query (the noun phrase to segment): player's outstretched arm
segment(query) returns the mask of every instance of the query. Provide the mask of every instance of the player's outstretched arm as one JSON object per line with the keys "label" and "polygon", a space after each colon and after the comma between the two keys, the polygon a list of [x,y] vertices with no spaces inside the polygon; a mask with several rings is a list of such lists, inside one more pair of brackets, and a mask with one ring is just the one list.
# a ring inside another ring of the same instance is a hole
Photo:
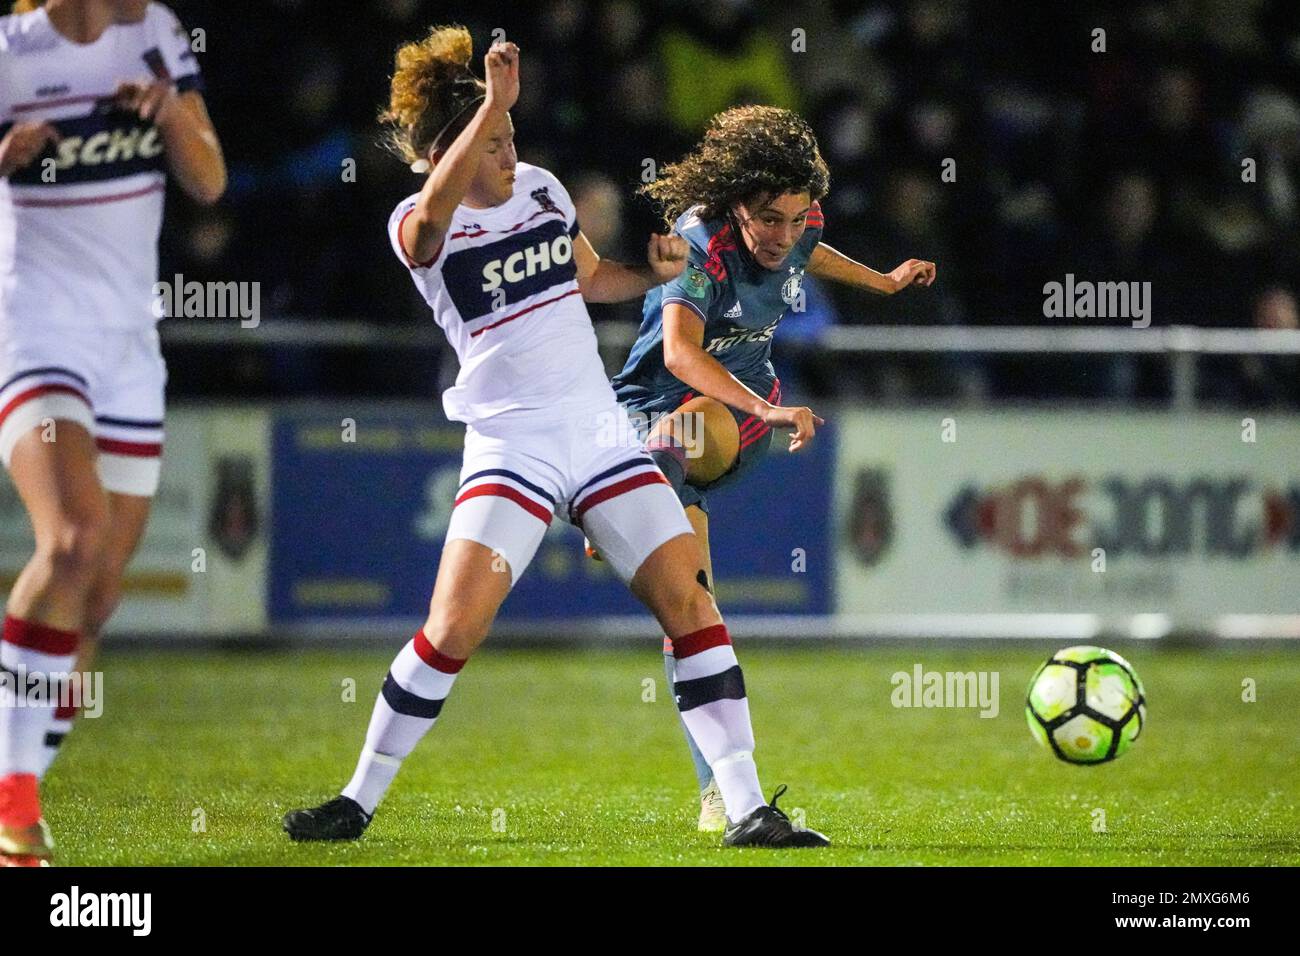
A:
{"label": "player's outstretched arm", "polygon": [[663,307],[663,343],[665,367],[677,378],[697,392],[759,419],[770,425],[794,430],[789,448],[793,452],[805,447],[814,437],[817,426],[824,424],[824,420],[805,407],[773,405],[747,387],[703,348],[704,322],[687,307],[678,303],[669,303]]}
{"label": "player's outstretched arm", "polygon": [[932,284],[936,276],[936,263],[911,258],[887,274],[883,274],[841,253],[824,243],[818,243],[808,261],[807,272],[816,277],[849,285],[883,295],[893,294],[912,284],[927,286]]}
{"label": "player's outstretched arm", "polygon": [[638,298],[654,287],[668,282],[680,275],[687,262],[688,245],[684,239],[675,235],[652,234],[647,247],[647,260],[645,265],[635,266],[600,257],[581,231],[574,240],[575,259],[579,284],[585,302],[614,303]]}
{"label": "player's outstretched arm", "polygon": [[442,154],[432,168],[412,212],[402,223],[402,246],[416,262],[426,262],[435,257],[446,233],[455,209],[462,201],[479,165],[480,159],[500,122],[514,105],[519,93],[519,49],[514,43],[495,43],[485,56],[486,96],[467,125]]}

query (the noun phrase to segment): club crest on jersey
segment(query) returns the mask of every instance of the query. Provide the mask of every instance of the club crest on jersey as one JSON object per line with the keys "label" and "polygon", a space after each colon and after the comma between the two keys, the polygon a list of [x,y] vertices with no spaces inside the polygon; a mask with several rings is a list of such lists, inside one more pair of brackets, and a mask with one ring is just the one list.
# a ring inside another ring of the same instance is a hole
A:
{"label": "club crest on jersey", "polygon": [[788,305],[793,305],[800,295],[803,275],[803,272],[794,272],[787,278],[782,287],[781,294],[782,300]]}
{"label": "club crest on jersey", "polygon": [[544,212],[563,215],[561,211],[551,198],[548,191],[548,187],[544,186],[534,190],[530,194],[531,198],[536,201]]}

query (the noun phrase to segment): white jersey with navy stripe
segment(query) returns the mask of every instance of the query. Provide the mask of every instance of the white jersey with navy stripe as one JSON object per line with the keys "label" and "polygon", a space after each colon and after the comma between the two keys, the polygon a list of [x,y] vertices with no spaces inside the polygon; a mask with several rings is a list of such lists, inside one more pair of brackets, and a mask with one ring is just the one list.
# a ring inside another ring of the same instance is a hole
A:
{"label": "white jersey with navy stripe", "polygon": [[431,261],[414,262],[402,248],[401,225],[417,204],[418,192],[399,203],[388,222],[392,250],[403,261],[461,362],[456,385],[443,394],[447,418],[472,424],[509,412],[549,411],[578,406],[605,408],[616,404],[599,356],[594,330],[578,286],[572,241],[579,231],[574,208],[567,191],[550,172],[526,163],[517,163],[513,196],[498,206],[478,210],[462,204],[454,211],[447,237]]}
{"label": "white jersey with navy stripe", "polygon": [[170,9],[151,2],[140,22],[110,25],[94,43],[77,44],[55,31],[44,9],[0,18],[0,135],[19,122],[50,122],[61,137],[29,166],[0,181],[0,325],[39,325],[91,330],[103,328],[146,329],[157,321],[151,305],[158,274],[157,245],[162,219],[166,173],[163,138],[155,126],[113,105],[112,95],[120,83],[170,77],[182,92],[200,87],[199,70],[187,35]]}

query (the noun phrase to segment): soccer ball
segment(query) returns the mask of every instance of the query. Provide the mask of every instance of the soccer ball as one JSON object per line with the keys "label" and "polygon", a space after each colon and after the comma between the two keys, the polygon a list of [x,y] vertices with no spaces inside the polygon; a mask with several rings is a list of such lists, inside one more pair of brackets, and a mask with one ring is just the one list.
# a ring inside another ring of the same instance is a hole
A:
{"label": "soccer ball", "polygon": [[1030,683],[1027,697],[1026,716],[1031,730],[1040,743],[1051,748],[1059,759],[1075,764],[1091,764],[1107,762],[1125,752],[1138,737],[1146,720],[1146,701],[1143,685],[1130,664],[1118,654],[1096,646],[1072,646],[1059,651],[1038,669]]}

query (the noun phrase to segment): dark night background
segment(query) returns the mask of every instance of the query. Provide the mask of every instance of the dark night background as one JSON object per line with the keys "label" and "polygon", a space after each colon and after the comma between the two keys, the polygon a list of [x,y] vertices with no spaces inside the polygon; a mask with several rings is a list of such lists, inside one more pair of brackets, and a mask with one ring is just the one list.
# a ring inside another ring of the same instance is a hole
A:
{"label": "dark night background", "polygon": [[[514,115],[520,159],[555,171],[576,199],[582,226],[601,255],[637,259],[658,217],[635,193],[646,157],[669,162],[691,147],[711,113],[737,102],[766,102],[798,109],[814,126],[832,174],[825,241],[884,272],[910,256],[936,260],[937,285],[886,299],[838,288],[812,288],[808,313],[786,319],[777,335],[778,354],[805,393],[871,399],[1041,397],[1140,400],[1166,394],[1163,365],[1142,358],[1063,359],[1029,364],[1014,359],[873,357],[853,363],[818,351],[815,336],[826,324],[1043,325],[1043,284],[1073,273],[1080,279],[1152,282],[1154,325],[1296,328],[1300,271],[1300,4],[1227,1],[1218,2],[1021,4],[922,0],[873,3],[626,2],[422,3],[413,0],[177,2],[171,4],[187,27],[206,30],[205,92],[231,168],[230,189],[218,208],[203,211],[173,196],[163,239],[163,275],[261,282],[263,315],[362,320],[391,328],[431,323],[427,308],[389,249],[384,225],[395,202],[418,187],[420,179],[378,147],[375,115],[384,102],[395,49],[436,23],[462,22],[474,33],[476,73],[495,27],[521,46],[524,84]],[[230,347],[214,361],[211,349],[172,349],[172,392],[182,394],[425,393],[447,369],[427,348],[400,357],[413,373],[394,382],[394,355]],[[1203,359],[1202,397],[1225,402],[1296,403],[1300,367],[1289,358]],[[638,321],[639,303],[591,309],[598,322]],[[1094,28],[1106,30],[1106,53],[1091,52]],[[806,31],[806,53],[790,51],[794,29]],[[357,182],[342,182],[344,159],[356,159]],[[944,159],[956,160],[956,182],[940,180]],[[1076,324],[1127,326],[1127,320],[1079,319]],[[1256,163],[1256,182],[1241,179],[1246,157]]]}

